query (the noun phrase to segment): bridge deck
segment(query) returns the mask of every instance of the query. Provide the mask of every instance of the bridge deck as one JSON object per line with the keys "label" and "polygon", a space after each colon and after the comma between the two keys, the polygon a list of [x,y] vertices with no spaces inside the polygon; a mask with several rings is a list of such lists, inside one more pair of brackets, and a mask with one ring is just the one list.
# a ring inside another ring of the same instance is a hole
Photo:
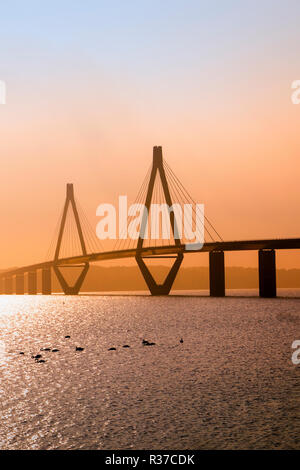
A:
{"label": "bridge deck", "polygon": [[[198,252],[207,252],[215,250],[228,251],[242,251],[268,249],[300,249],[300,238],[293,238],[289,239],[273,239],[251,240],[235,241],[213,242],[205,243],[201,249],[191,251],[186,249],[186,245],[172,246],[145,247],[141,250],[144,257],[156,255],[168,255],[175,254],[180,252],[190,254]],[[74,265],[89,262],[93,262],[102,261],[135,257],[137,249],[128,249],[126,250],[101,252],[85,255],[60,259],[56,264],[63,265]],[[54,261],[48,261],[1,272],[0,278],[11,276],[50,267],[54,265]]]}

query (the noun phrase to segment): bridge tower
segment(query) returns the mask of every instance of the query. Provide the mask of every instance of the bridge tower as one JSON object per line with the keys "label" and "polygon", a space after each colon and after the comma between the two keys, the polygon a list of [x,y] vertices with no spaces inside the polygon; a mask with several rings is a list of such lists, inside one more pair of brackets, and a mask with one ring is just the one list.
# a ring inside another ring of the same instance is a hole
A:
{"label": "bridge tower", "polygon": [[[68,211],[70,204],[73,211],[74,216],[83,256],[87,254],[86,247],[78,213],[74,197],[74,191],[73,184],[67,184],[66,200],[65,203],[62,217],[60,227],[56,248],[53,266],[54,271],[57,277],[63,291],[67,295],[77,295],[82,285],[87,273],[89,268],[89,264],[88,262],[78,265],[71,265],[59,263],[59,255]],[[68,284],[61,271],[60,268],[74,268],[82,267],[82,270],[73,287]]]}
{"label": "bridge tower", "polygon": [[[136,260],[145,281],[152,295],[168,295],[171,289],[179,269],[183,260],[183,252],[179,252],[174,256],[149,256],[143,257],[142,252],[145,231],[148,225],[148,219],[155,181],[158,172],[160,177],[166,204],[170,207],[172,206],[172,202],[168,184],[163,164],[162,150],[162,146],[155,146],[153,149],[153,163],[146,197],[144,213],[143,212],[141,227],[137,245]],[[169,272],[165,280],[162,284],[158,284],[153,277],[144,260],[146,258],[175,258],[174,263]],[[181,245],[179,238],[175,237],[176,225],[176,219],[172,210],[170,213],[170,221],[175,243],[179,248]]]}

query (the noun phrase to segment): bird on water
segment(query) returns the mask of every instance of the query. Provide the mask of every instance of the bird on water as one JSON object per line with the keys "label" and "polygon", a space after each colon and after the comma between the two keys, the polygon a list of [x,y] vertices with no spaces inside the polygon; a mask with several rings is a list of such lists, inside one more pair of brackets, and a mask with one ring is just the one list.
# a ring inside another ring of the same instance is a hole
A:
{"label": "bird on water", "polygon": [[32,356],[32,358],[37,359],[43,358],[42,357],[42,355],[38,354],[34,356]]}
{"label": "bird on water", "polygon": [[157,343],[146,341],[148,340],[143,339],[142,342],[143,346],[152,346],[156,344]]}

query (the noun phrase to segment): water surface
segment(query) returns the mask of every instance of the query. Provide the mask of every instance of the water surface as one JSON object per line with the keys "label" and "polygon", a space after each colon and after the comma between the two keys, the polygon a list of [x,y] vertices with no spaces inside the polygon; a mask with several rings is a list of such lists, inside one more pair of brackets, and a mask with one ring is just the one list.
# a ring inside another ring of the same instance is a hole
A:
{"label": "water surface", "polygon": [[[156,298],[148,296],[74,296],[0,296],[0,400],[1,406],[0,449],[247,449],[300,448],[300,382],[299,377],[300,367],[291,363],[291,343],[300,337],[300,300],[291,298],[261,299],[254,297],[216,299],[196,296],[175,296]],[[46,363],[37,363],[30,356],[41,353]],[[145,347],[140,343],[143,338],[155,342],[155,346]],[[39,352],[42,347],[58,348],[58,352]],[[75,345],[84,347],[84,352],[75,352]],[[112,345],[117,351],[107,351]],[[127,343],[131,348],[122,348]],[[182,336],[184,343],[178,342]]]}

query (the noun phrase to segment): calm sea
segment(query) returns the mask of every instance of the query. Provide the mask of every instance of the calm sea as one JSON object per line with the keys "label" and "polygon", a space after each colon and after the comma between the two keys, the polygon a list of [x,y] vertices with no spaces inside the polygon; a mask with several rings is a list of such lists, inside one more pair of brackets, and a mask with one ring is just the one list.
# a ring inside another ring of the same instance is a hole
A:
{"label": "calm sea", "polygon": [[[0,449],[295,449],[300,449],[300,366],[293,365],[291,359],[293,341],[300,338],[300,291],[279,291],[278,299],[258,299],[250,291],[229,292],[230,297],[218,299],[193,294],[156,298],[144,295],[82,295],[78,297],[50,296],[0,296]],[[40,364],[30,356],[40,354],[46,362]],[[157,344],[143,347],[142,338]],[[42,348],[57,348],[56,352],[40,351]],[[83,347],[84,351],[75,351],[76,346]],[[299,298],[285,298],[288,294]],[[113,346],[117,351],[108,351]]]}

